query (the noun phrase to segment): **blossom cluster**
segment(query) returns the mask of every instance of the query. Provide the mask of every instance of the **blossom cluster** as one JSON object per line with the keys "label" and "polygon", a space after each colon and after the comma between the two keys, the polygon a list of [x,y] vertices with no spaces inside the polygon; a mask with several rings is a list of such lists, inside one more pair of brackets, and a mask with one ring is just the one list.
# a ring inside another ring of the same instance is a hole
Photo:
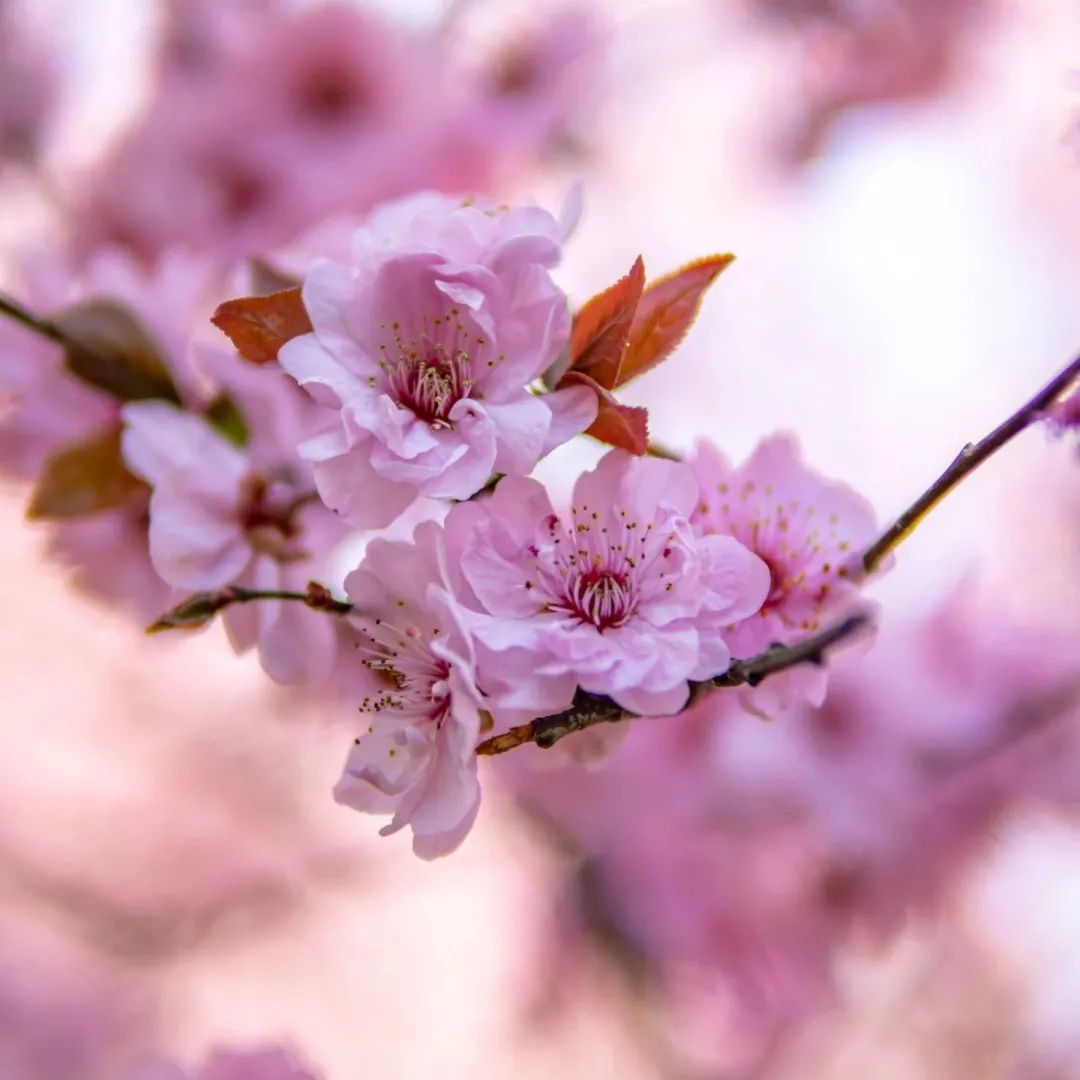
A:
{"label": "blossom cluster", "polygon": [[[75,584],[155,633],[221,626],[222,640],[292,692],[262,698],[288,714],[308,703],[339,726],[314,730],[334,754],[318,788],[343,806],[377,816],[424,861],[456,851],[479,818],[482,783],[501,785],[503,820],[543,823],[514,837],[558,849],[525,930],[553,930],[537,970],[571,995],[595,944],[642,1002],[666,1069],[691,1045],[691,1072],[748,1075],[773,1071],[775,1049],[841,990],[852,943],[896,939],[909,917],[942,913],[959,875],[987,850],[1010,808],[1076,808],[1076,678],[1071,637],[1043,632],[960,589],[907,626],[893,615],[834,667],[832,648],[878,620],[862,589],[926,515],[972,468],[1037,420],[1071,444],[1080,420],[1080,358],[982,443],[967,445],[929,490],[883,532],[867,499],[809,464],[794,433],[772,432],[730,458],[746,430],[724,420],[744,404],[715,364],[716,428],[673,449],[652,440],[648,411],[622,388],[672,358],[732,255],[707,254],[656,280],[641,259],[590,299],[569,294],[560,265],[583,208],[580,187],[556,211],[490,194],[522,191],[541,165],[562,182],[608,139],[590,91],[602,60],[599,22],[575,7],[541,11],[515,37],[485,42],[463,30],[478,5],[447,4],[445,22],[421,31],[347,0],[161,0],[141,103],[98,152],[53,144],[75,128],[63,87],[80,65],[63,64],[15,0],[0,0],[0,181],[6,214],[0,266],[0,474],[29,490],[28,519]],[[232,714],[231,690],[176,693],[194,728],[175,734],[167,707],[139,732],[162,741],[146,752],[126,728],[104,752],[131,783],[95,822],[80,796],[60,800],[30,767],[4,811],[19,948],[0,968],[0,1073],[24,1080],[314,1080],[323,1053],[196,1047],[169,1059],[154,988],[128,986],[125,967],[168,962],[223,934],[266,933],[268,919],[296,914],[327,881],[336,887],[379,848],[325,837],[300,802],[309,758],[280,753],[298,727]],[[964,38],[987,4],[907,0],[876,10],[773,1],[748,5],[800,52],[776,150],[786,167],[820,153],[837,119],[865,104],[932,95],[956,75]],[[42,218],[51,246],[7,244]],[[59,776],[50,715],[35,734]],[[107,832],[108,857],[78,861]],[[367,823],[326,806],[344,828]]]}
{"label": "blossom cluster", "polygon": [[561,8],[517,39],[495,43],[477,63],[449,44],[386,18],[369,6],[334,0],[304,6],[276,0],[257,3],[169,0],[156,59],[158,81],[149,102],[74,196],[70,224],[75,248],[85,253],[103,245],[119,245],[148,261],[177,246],[192,247],[224,259],[265,254],[329,219],[361,215],[382,201],[422,189],[495,189],[510,182],[572,129],[575,109],[587,100],[603,36],[594,18],[578,9]]}
{"label": "blossom cluster", "polygon": [[[201,625],[219,610],[235,649],[256,648],[269,676],[354,696],[364,717],[335,796],[356,809],[393,815],[384,833],[410,826],[417,854],[430,858],[451,851],[468,832],[478,809],[477,746],[519,725],[567,711],[585,694],[641,717],[678,714],[696,686],[723,675],[736,659],[813,632],[857,596],[856,556],[875,534],[873,513],[860,496],[807,470],[790,435],[770,438],[737,470],[706,443],[687,462],[641,454],[642,411],[620,405],[611,390],[666,356],[688,328],[702,293],[730,259],[703,260],[646,288],[640,267],[571,316],[569,299],[552,276],[577,212],[575,195],[558,219],[541,208],[426,193],[379,206],[328,256],[312,258],[299,284],[259,295],[253,272],[171,263],[137,289],[125,255],[89,267],[53,318],[61,341],[28,339],[40,356],[29,375],[21,362],[11,363],[14,400],[3,425],[25,471],[38,476],[30,511],[53,524],[55,544],[84,568],[106,559],[136,602],[168,610],[155,626]],[[569,509],[560,508],[531,473],[541,458],[586,429],[613,447],[575,482]],[[823,695],[823,671],[795,671],[743,696],[748,707],[767,714]],[[213,319],[238,350],[212,329],[184,336],[184,317],[226,289],[251,294],[219,305]],[[399,535],[368,537],[359,565],[345,577],[353,531],[393,527]],[[113,367],[86,361],[104,350]]]}

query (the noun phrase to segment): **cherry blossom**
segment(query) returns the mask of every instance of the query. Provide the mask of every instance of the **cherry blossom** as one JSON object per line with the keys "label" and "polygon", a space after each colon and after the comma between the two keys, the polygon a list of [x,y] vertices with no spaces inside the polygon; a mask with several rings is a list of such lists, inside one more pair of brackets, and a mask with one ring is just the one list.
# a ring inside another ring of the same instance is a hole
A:
{"label": "cherry blossom", "polygon": [[290,340],[279,354],[280,365],[334,415],[330,427],[302,447],[302,453],[315,464],[316,483],[324,501],[353,524],[373,528],[388,524],[419,495],[466,499],[483,487],[493,473],[526,474],[547,450],[590,424],[596,403],[581,387],[542,397],[527,389],[565,348],[569,331],[568,304],[548,273],[561,254],[557,221],[538,207],[499,208],[437,196],[422,196],[384,207],[355,236],[352,266],[325,261],[310,268],[302,293],[315,331]]}
{"label": "cherry blossom", "polygon": [[[244,386],[246,393],[240,400],[242,415],[252,418],[254,434],[243,447],[235,445],[206,418],[162,401],[128,404],[124,410],[123,454],[128,467],[153,488],[149,506],[149,551],[155,570],[169,584],[182,590],[210,590],[233,584],[262,590],[301,589],[320,573],[319,558],[341,538],[340,524],[315,500],[306,468],[292,454],[303,427],[304,399],[280,372],[245,369],[233,360],[238,375],[234,387]],[[258,644],[262,663],[270,675],[281,682],[322,682],[335,659],[335,629],[326,616],[294,603],[269,599],[256,607],[235,605],[223,617],[238,652]]]}
{"label": "cherry blossom", "polygon": [[102,243],[119,244],[149,261],[180,243],[227,261],[284,245],[331,215],[365,213],[382,201],[429,187],[445,191],[506,188],[544,146],[553,116],[562,116],[579,80],[568,32],[541,49],[538,81],[511,139],[485,88],[468,79],[456,56],[428,35],[409,30],[369,8],[338,1],[299,6],[276,0],[173,4],[159,56],[159,77],[139,118],[86,179],[73,207],[76,236],[81,251],[92,251]]}
{"label": "cherry blossom", "polygon": [[[166,255],[148,270],[118,249],[100,249],[75,273],[66,260],[42,257],[26,261],[16,289],[30,310],[47,315],[79,302],[103,300],[124,306],[151,337],[155,352],[183,400],[200,401],[208,386],[194,359],[196,347],[216,296],[223,287],[221,273],[207,260],[178,251]],[[67,367],[62,347],[7,319],[0,326],[0,470],[28,478],[40,477],[53,457],[92,439],[110,437],[121,429],[122,399],[82,380]],[[51,553],[71,569],[74,582],[89,592],[132,605],[145,620],[160,612],[171,593],[149,563],[146,546],[147,491],[137,487],[120,506],[49,521],[48,542]]]}
{"label": "cherry blossom", "polygon": [[552,713],[569,706],[576,687],[610,696],[627,710],[656,716],[679,711],[687,701],[689,679],[705,679],[727,670],[731,657],[723,630],[758,611],[768,591],[767,566],[733,537],[699,536],[688,521],[700,497],[692,471],[685,465],[612,451],[576,482],[569,518],[556,515],[541,484],[529,479],[505,478],[490,499],[454,507],[445,523],[453,550],[460,552],[461,571],[483,616],[469,623],[479,642],[499,659],[491,664],[494,679],[484,687],[502,706]]}
{"label": "cherry blossom", "polygon": [[[707,535],[731,535],[762,558],[771,575],[768,595],[755,617],[732,627],[725,636],[735,656],[752,656],[775,641],[789,642],[820,629],[825,619],[855,602],[859,596],[853,560],[877,533],[874,511],[865,499],[846,486],[816,474],[803,463],[794,437],[783,434],[764,439],[745,463],[736,469],[710,444],[702,440],[691,463],[701,487],[701,499],[693,514],[693,523]],[[758,710],[769,713],[788,707],[801,697],[820,705],[826,690],[825,669],[807,665],[784,674],[743,695]]]}
{"label": "cherry blossom", "polygon": [[359,613],[354,620],[361,633],[359,656],[372,677],[371,692],[360,705],[368,720],[367,729],[355,742],[335,792],[336,800],[361,811],[394,814],[382,833],[388,835],[410,825],[415,853],[426,859],[446,854],[462,841],[475,820],[480,798],[474,750],[481,726],[481,697],[476,684],[475,661],[459,608],[446,588],[447,577],[441,528],[429,521],[416,528],[412,543],[378,540],[370,542],[361,565],[346,578],[346,588]]}

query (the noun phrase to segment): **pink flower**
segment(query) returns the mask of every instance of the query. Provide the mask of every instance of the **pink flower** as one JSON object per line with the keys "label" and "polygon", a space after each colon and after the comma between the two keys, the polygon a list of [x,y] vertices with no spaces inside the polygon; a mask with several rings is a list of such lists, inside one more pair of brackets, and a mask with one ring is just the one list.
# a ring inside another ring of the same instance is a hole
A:
{"label": "pink flower", "polygon": [[[264,590],[302,590],[309,579],[320,577],[318,560],[341,536],[339,524],[314,498],[301,463],[293,461],[292,450],[300,436],[303,400],[278,372],[246,369],[241,381],[260,385],[240,400],[244,415],[258,422],[243,449],[233,444],[203,417],[160,401],[129,404],[124,410],[123,454],[128,467],[153,488],[149,509],[150,558],[161,579],[182,590],[209,590],[232,584]],[[326,677],[335,656],[335,630],[331,618],[293,601],[268,601],[230,607],[224,614],[225,625],[238,652],[258,643],[262,664],[272,677],[283,682],[320,682]]]}
{"label": "pink flower", "polygon": [[[163,258],[149,271],[116,250],[97,251],[77,277],[62,261],[44,257],[23,267],[24,281],[17,292],[32,311],[48,314],[79,301],[108,298],[128,307],[152,338],[182,398],[192,403],[203,399],[205,377],[194,369],[191,347],[222,289],[220,274],[202,260],[175,252]],[[121,428],[121,400],[80,380],[66,367],[60,347],[7,320],[0,320],[0,469],[27,478],[39,477],[52,456]],[[146,491],[137,490],[119,507],[48,522],[50,550],[73,569],[76,582],[90,592],[131,603],[146,620],[161,612],[171,593],[150,565],[146,552]]]}
{"label": "pink flower", "polygon": [[152,1021],[145,987],[106,950],[95,947],[42,914],[49,902],[43,899],[45,876],[29,887],[30,865],[22,864],[9,846],[8,866],[20,865],[11,877],[25,888],[33,906],[29,911],[6,895],[0,911],[0,930],[6,943],[0,963],[0,1076],[10,1080],[111,1080],[117,1075],[111,1066],[125,1047],[143,1036]]}
{"label": "pink flower", "polygon": [[[770,573],[769,593],[756,616],[733,627],[725,636],[736,657],[755,655],[774,641],[789,642],[818,630],[829,617],[858,599],[858,587],[852,579],[851,562],[878,534],[873,509],[863,497],[840,483],[823,478],[803,464],[796,441],[791,435],[776,435],[762,441],[749,459],[736,470],[711,444],[701,441],[691,465],[701,485],[701,499],[691,520],[706,535],[729,535],[741,541],[763,560]],[[743,696],[762,712],[774,712],[801,698],[820,705],[826,692],[826,670],[806,664],[769,681]]]}
{"label": "pink flower", "polygon": [[134,127],[95,173],[78,209],[83,243],[118,242],[149,258],[175,243],[193,244],[226,257],[264,253],[269,247],[288,243],[326,216],[365,212],[381,201],[426,187],[450,190],[487,186],[504,153],[497,131],[475,138],[462,137],[472,104],[464,82],[451,69],[447,52],[428,35],[408,32],[373,11],[342,2],[301,6],[252,1],[244,4],[179,4],[163,49],[162,79]]}
{"label": "pink flower", "polygon": [[[188,356],[193,327],[206,321],[214,306],[209,300],[224,288],[218,274],[203,261],[178,253],[170,254],[148,271],[117,250],[99,250],[75,276],[67,265],[49,257],[27,265],[16,291],[30,310],[45,315],[80,301],[105,298],[120,302],[133,312],[155,341],[172,377],[185,397],[193,395],[195,379]],[[65,365],[61,347],[5,317],[0,320],[0,469],[22,476],[36,476],[50,456],[71,443],[85,439],[96,430],[118,423],[121,404],[116,398],[80,380]]]}
{"label": "pink flower", "polygon": [[582,393],[536,396],[527,390],[566,346],[570,321],[565,298],[548,273],[561,254],[557,221],[539,208],[498,209],[436,196],[420,196],[381,209],[355,237],[353,266],[324,261],[309,270],[303,294],[315,331],[288,342],[279,355],[281,366],[336,415],[332,426],[301,449],[315,464],[316,483],[323,500],[353,524],[372,528],[388,524],[419,495],[464,499],[478,491],[494,472],[527,474],[545,452],[591,422],[596,404]]}
{"label": "pink flower", "polygon": [[65,368],[59,347],[15,322],[5,319],[0,324],[0,470],[25,478],[35,478],[55,451],[114,421],[117,410],[113,402],[73,376]]}
{"label": "pink flower", "polygon": [[289,1051],[276,1047],[268,1047],[255,1050],[241,1051],[223,1049],[215,1050],[200,1068],[189,1070],[173,1063],[160,1063],[137,1069],[129,1080],[318,1080],[317,1076],[298,1061]]}
{"label": "pink flower", "polygon": [[60,56],[52,53],[46,46],[46,42],[28,26],[26,16],[12,5],[6,3],[0,6],[0,168],[11,158],[33,158],[38,151],[59,97]]}
{"label": "pink flower", "polygon": [[604,65],[607,33],[596,13],[579,5],[541,11],[542,16],[488,57],[479,75],[476,98],[471,115],[472,125],[466,129],[481,147],[495,139],[506,156],[517,158],[519,167],[539,152],[550,151],[561,142],[563,150],[585,140],[582,120],[593,113],[598,96],[597,84]]}
{"label": "pink flower", "polygon": [[381,833],[389,835],[408,825],[412,828],[414,852],[428,859],[449,853],[464,839],[475,818],[480,800],[475,751],[480,729],[480,702],[470,641],[462,626],[460,612],[447,590],[441,527],[429,521],[416,528],[413,543],[372,540],[361,565],[346,579],[346,591],[357,606],[363,664],[374,675],[371,694],[360,707],[370,718],[367,732],[356,740],[335,791],[335,800],[358,810],[395,815]]}
{"label": "pink flower", "polygon": [[677,712],[686,704],[689,679],[704,679],[727,670],[731,657],[723,636],[726,627],[757,612],[768,590],[767,567],[732,537],[697,535],[688,520],[699,499],[693,472],[684,465],[612,451],[576,482],[570,520],[559,520],[541,486],[531,479],[505,478],[490,498],[453,508],[445,524],[464,577],[485,617],[474,619],[470,628],[493,659],[480,667],[483,686],[501,705],[540,714],[568,707],[576,687],[610,696],[626,709],[651,716]]}

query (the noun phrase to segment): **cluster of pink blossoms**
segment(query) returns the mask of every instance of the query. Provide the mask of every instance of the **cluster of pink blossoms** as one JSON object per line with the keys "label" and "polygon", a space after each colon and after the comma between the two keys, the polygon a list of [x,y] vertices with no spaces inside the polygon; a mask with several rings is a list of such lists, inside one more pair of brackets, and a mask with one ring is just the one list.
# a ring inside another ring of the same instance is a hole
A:
{"label": "cluster of pink blossoms", "polygon": [[[620,385],[618,350],[633,347],[638,368],[650,366],[675,346],[612,345],[602,305],[636,304],[631,277],[586,306],[599,329],[588,341],[572,322],[569,301],[552,276],[577,210],[573,199],[559,220],[537,206],[501,207],[478,200],[423,193],[381,206],[345,242],[331,233],[336,258],[314,258],[298,285],[223,304],[214,318],[241,353],[226,352],[223,338],[179,337],[152,292],[130,295],[129,315],[142,321],[140,362],[160,374],[149,390],[94,377],[77,382],[59,346],[49,344],[32,378],[12,381],[14,401],[0,430],[30,454],[27,471],[44,471],[34,502],[61,538],[87,522],[65,512],[90,471],[100,519],[124,523],[138,562],[156,574],[155,600],[174,604],[159,626],[200,625],[219,609],[236,650],[255,648],[272,678],[359,695],[366,719],[335,792],[339,802],[393,817],[385,832],[411,827],[416,853],[429,858],[451,851],[469,831],[478,810],[477,745],[515,726],[569,710],[582,695],[602,698],[633,715],[675,715],[687,705],[693,685],[722,675],[734,659],[810,634],[856,598],[850,561],[874,534],[873,514],[857,495],[806,470],[790,437],[767,439],[744,466],[734,470],[707,444],[688,462],[649,457],[609,428],[622,409],[605,387]],[[617,445],[576,481],[569,510],[558,509],[530,473],[544,455],[586,429]],[[683,304],[681,338],[701,291],[718,271],[690,266],[691,286],[669,276],[649,302],[644,341]],[[767,713],[824,697],[824,672],[797,670],[746,696],[747,706]],[[352,529],[389,527],[408,510],[411,539],[370,538],[358,569],[343,578]],[[109,442],[114,490],[98,491],[99,442],[86,443],[87,426]],[[230,280],[249,292],[259,281],[247,272]],[[589,378],[561,380],[569,365]]]}
{"label": "cluster of pink blossoms", "polygon": [[[872,514],[855,494],[820,479],[801,464],[789,439],[768,440],[744,469],[771,468],[773,480],[762,480],[765,497],[801,496],[779,543],[759,504],[736,494],[723,522],[709,517],[704,492],[691,465],[611,451],[576,483],[569,514],[556,514],[542,485],[526,477],[506,477],[489,497],[457,504],[440,527],[430,523],[417,530],[412,545],[376,543],[347,585],[367,630],[368,665],[391,680],[391,688],[370,703],[377,716],[369,732],[356,740],[337,798],[364,810],[394,809],[392,829],[411,823],[418,853],[441,853],[460,838],[476,811],[475,746],[483,717],[488,731],[569,709],[579,691],[606,696],[632,714],[657,717],[678,713],[687,703],[691,683],[724,674],[735,656],[754,655],[772,642],[808,633],[822,617],[854,602],[856,587],[846,574],[843,552],[873,532]],[[824,673],[815,668],[813,678],[786,686],[786,705],[822,698]],[[708,477],[739,476],[726,469],[702,448],[697,467]]]}
{"label": "cluster of pink blossoms", "polygon": [[[603,38],[589,15],[561,8],[518,41],[502,42],[470,64],[451,36],[443,40],[384,17],[371,6],[335,0],[299,5],[280,0],[169,0],[154,68],[157,79],[145,108],[73,197],[72,233],[81,251],[103,244],[121,245],[147,261],[180,244],[228,258],[266,253],[334,215],[360,215],[382,201],[422,189],[490,189],[507,183],[557,144],[586,100]],[[3,137],[7,108],[0,110],[0,141]]]}

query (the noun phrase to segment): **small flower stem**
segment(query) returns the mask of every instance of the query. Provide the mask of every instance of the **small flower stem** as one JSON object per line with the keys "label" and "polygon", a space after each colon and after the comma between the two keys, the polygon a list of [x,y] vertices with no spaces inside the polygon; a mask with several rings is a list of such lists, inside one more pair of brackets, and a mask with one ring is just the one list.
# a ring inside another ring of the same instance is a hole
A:
{"label": "small flower stem", "polygon": [[[788,646],[776,643],[755,657],[734,661],[726,672],[709,680],[691,683],[690,703],[695,702],[716,689],[757,685],[770,676],[802,664],[822,665],[829,649],[869,628],[870,617],[860,611],[816,634]],[[562,713],[536,719],[484,740],[476,748],[477,755],[488,756],[504,753],[531,741],[546,750],[565,737],[601,723],[612,723],[634,718],[634,714],[622,708],[606,696],[592,694],[579,690],[570,708]]]}
{"label": "small flower stem", "polygon": [[662,443],[655,441],[651,441],[647,444],[645,454],[649,456],[677,462],[682,460],[682,456],[676,451]]}
{"label": "small flower stem", "polygon": [[219,589],[195,593],[163,615],[147,628],[147,634],[174,629],[190,629],[202,626],[209,622],[221,611],[234,604],[273,600],[299,602],[314,610],[340,615],[352,612],[355,606],[347,601],[337,600],[326,587],[316,582],[309,582],[306,591],[249,589],[238,585],[228,585]]}
{"label": "small flower stem", "polygon": [[347,613],[353,611],[353,605],[349,602],[336,600],[325,587],[312,582],[305,592],[286,590],[265,590],[249,589],[231,585],[220,591],[226,594],[224,606],[234,603],[245,603],[264,600],[278,600],[300,602],[313,609],[339,614]]}
{"label": "small flower stem", "polygon": [[0,314],[16,321],[38,334],[56,343],[64,345],[68,344],[67,339],[60,329],[47,320],[35,315],[20,303],[4,293],[0,293]]}
{"label": "small flower stem", "polygon": [[1047,409],[1072,388],[1080,378],[1080,357],[1077,357],[1030,400],[978,443],[966,445],[936,481],[901,514],[862,555],[862,570],[867,575],[874,573],[885,559],[962,480],[1022,431],[1041,418]]}

